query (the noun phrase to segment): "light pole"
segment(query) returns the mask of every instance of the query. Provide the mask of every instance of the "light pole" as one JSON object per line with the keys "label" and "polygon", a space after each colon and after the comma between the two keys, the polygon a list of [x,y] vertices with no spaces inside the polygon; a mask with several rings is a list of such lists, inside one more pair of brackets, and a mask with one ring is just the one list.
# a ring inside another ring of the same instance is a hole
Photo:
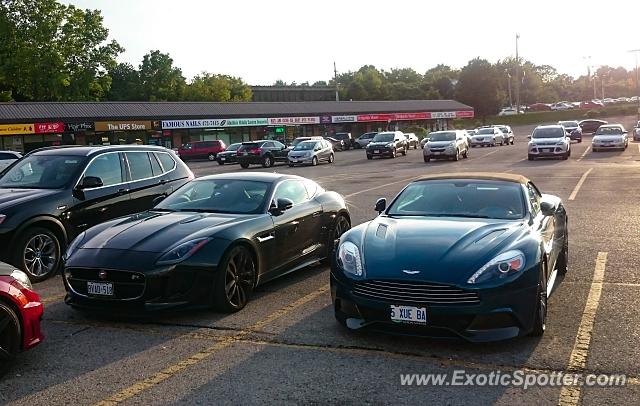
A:
{"label": "light pole", "polygon": [[507,72],[508,80],[508,86],[509,102],[509,106],[512,107],[513,107],[512,95],[511,82],[511,74]]}
{"label": "light pole", "polygon": [[590,62],[591,56],[584,56],[583,59],[587,61],[587,76],[585,90],[585,97],[588,97],[589,91],[590,86],[589,83],[591,79],[591,71]]}
{"label": "light pole", "polygon": [[516,39],[515,37],[516,42],[516,46],[515,50],[516,54],[515,80],[516,90],[515,88],[516,96],[516,114],[520,114],[520,86],[519,63],[519,58],[518,43],[519,37],[520,37],[518,33],[516,33]]}
{"label": "light pole", "polygon": [[639,123],[640,121],[640,87],[639,83],[638,62],[638,53],[640,53],[640,49],[634,49],[636,50],[632,50],[628,51],[631,52],[635,53],[635,63],[636,85],[636,95],[638,107],[637,110],[637,116]]}

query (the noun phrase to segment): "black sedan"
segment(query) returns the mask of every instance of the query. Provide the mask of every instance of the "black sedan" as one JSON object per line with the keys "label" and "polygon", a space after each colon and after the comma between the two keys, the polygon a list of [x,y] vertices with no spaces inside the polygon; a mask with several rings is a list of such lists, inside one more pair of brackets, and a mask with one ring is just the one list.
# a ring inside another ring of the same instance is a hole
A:
{"label": "black sedan", "polygon": [[223,152],[219,152],[216,156],[216,160],[219,165],[238,163],[237,156],[237,151],[242,144],[243,143],[235,143],[228,146]]}
{"label": "black sedan", "polygon": [[248,301],[255,286],[318,261],[323,261],[330,257],[339,236],[350,228],[350,216],[343,198],[337,193],[325,190],[312,181],[300,176],[259,173],[218,175],[199,178],[185,185],[149,211],[107,222],[87,230],[71,243],[65,255],[64,281],[67,292],[66,303],[77,308],[101,309],[125,308],[131,311],[158,310],[184,305],[209,306],[221,311],[232,312],[242,309]]}
{"label": "black sedan", "polygon": [[401,333],[430,336],[457,336],[477,342],[507,339],[526,334],[541,335],[545,331],[548,298],[556,283],[558,276],[566,273],[568,258],[567,214],[560,198],[540,193],[531,181],[521,176],[500,174],[467,173],[433,175],[410,183],[387,208],[385,199],[378,200],[375,208],[382,214],[372,221],[357,226],[342,236],[331,268],[331,292],[337,321],[352,329],[368,327]]}
{"label": "black sedan", "polygon": [[608,124],[608,122],[606,121],[594,119],[585,119],[587,120],[583,120],[578,123],[583,133],[595,133],[599,127],[603,125]]}

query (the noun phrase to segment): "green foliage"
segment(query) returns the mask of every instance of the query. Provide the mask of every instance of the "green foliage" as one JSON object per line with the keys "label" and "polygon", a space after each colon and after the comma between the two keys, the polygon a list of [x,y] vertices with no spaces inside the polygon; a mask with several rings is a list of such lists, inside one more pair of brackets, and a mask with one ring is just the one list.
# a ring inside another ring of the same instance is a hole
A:
{"label": "green foliage", "polygon": [[502,105],[504,99],[500,91],[498,73],[495,66],[483,59],[477,58],[468,63],[460,72],[457,88],[457,99],[463,103],[469,104],[474,107],[476,115],[483,118],[496,112]]}
{"label": "green foliage", "polygon": [[103,98],[110,89],[111,79],[106,72],[114,66],[116,56],[124,50],[115,41],[107,42],[108,31],[103,25],[103,19],[99,11],[78,9],[73,6],[65,6],[53,0],[1,0],[0,5],[0,91],[11,91],[15,100],[24,101],[97,100]]}
{"label": "green foliage", "polygon": [[251,101],[252,95],[251,89],[240,78],[224,75],[217,75],[204,72],[195,77],[186,88],[184,100],[193,101],[211,101],[216,102],[239,101]]}
{"label": "green foliage", "polygon": [[428,133],[427,129],[421,126],[417,126],[413,125],[415,126],[409,126],[403,129],[402,131],[406,133],[413,133],[420,139],[424,138]]}
{"label": "green foliage", "polygon": [[186,84],[185,80],[180,69],[173,66],[173,60],[168,54],[162,53],[158,50],[154,50],[144,56],[142,62],[139,67],[138,73],[140,81],[141,94],[144,100],[153,101],[173,101],[180,100]]}

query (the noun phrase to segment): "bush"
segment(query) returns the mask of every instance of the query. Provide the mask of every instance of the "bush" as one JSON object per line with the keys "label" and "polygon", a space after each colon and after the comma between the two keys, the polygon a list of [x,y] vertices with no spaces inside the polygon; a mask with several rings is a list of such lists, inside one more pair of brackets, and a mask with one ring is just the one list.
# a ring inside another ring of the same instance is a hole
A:
{"label": "bush", "polygon": [[428,130],[424,127],[413,125],[415,126],[409,126],[403,129],[402,131],[406,133],[414,133],[420,140],[428,134]]}

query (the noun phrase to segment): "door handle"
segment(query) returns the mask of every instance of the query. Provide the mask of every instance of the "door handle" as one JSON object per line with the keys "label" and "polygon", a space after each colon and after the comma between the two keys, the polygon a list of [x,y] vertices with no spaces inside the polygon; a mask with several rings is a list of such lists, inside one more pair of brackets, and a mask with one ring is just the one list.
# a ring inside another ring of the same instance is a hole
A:
{"label": "door handle", "polygon": [[316,218],[314,217],[319,217],[322,213],[321,211],[317,211],[313,213],[312,216],[312,217]]}
{"label": "door handle", "polygon": [[122,188],[124,189],[119,189],[117,193],[118,196],[123,195],[129,192],[129,191],[130,190]]}
{"label": "door handle", "polygon": [[159,184],[163,185],[167,183],[167,180],[165,179],[161,179],[159,182]]}
{"label": "door handle", "polygon": [[292,221],[290,224],[295,226],[299,225],[300,222],[298,221]]}

